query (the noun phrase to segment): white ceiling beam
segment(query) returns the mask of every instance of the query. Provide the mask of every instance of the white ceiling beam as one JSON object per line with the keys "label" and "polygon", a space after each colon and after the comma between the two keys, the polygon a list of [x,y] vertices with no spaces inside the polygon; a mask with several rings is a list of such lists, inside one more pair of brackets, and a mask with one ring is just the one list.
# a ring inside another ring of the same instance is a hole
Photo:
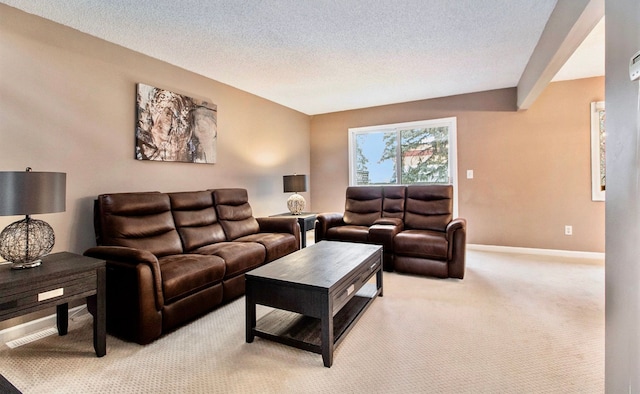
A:
{"label": "white ceiling beam", "polygon": [[558,1],[533,52],[517,86],[517,110],[525,110],[529,108],[542,92],[556,74],[601,19],[604,15],[604,0],[558,0]]}

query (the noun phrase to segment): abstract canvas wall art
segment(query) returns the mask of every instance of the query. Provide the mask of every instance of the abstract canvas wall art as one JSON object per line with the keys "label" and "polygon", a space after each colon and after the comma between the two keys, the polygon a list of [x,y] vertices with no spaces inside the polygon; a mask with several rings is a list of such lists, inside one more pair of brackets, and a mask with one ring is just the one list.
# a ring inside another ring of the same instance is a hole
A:
{"label": "abstract canvas wall art", "polygon": [[135,157],[139,160],[170,161],[200,163],[216,163],[217,126],[217,106],[205,100],[200,100],[166,90],[139,83],[137,87],[137,117]]}

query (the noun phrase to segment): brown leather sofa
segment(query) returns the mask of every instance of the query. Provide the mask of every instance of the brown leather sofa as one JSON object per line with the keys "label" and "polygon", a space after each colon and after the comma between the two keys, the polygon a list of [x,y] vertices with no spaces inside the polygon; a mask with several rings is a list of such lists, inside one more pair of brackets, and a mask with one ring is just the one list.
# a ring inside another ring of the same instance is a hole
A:
{"label": "brown leather sofa", "polygon": [[170,193],[149,192],[105,194],[99,196],[95,203],[94,221],[98,246],[86,250],[85,255],[107,260],[107,329],[111,334],[142,344],[151,342],[163,334],[244,294],[245,287],[244,273],[299,249],[300,234],[297,220],[288,218],[253,218],[246,189],[218,189],[205,191]]}
{"label": "brown leather sofa", "polygon": [[346,241],[378,244],[383,246],[384,270],[445,278],[449,277],[463,279],[465,269],[466,235],[466,220],[461,218],[453,219],[453,187],[449,185],[411,185],[409,186],[367,186],[346,188],[345,213],[323,213],[318,215],[315,230],[316,242],[323,240]]}

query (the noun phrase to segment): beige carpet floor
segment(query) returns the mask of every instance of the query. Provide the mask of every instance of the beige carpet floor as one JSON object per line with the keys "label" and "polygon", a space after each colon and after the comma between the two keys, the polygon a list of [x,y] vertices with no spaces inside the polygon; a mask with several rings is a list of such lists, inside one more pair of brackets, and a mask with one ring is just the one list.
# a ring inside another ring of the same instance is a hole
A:
{"label": "beige carpet floor", "polygon": [[[244,341],[244,298],[239,299],[146,346],[124,342],[109,335],[107,341],[107,356],[98,359],[93,352],[91,320],[88,315],[74,319],[66,337],[51,336],[11,350],[4,345],[0,350],[0,373],[25,393],[440,393],[604,393],[604,261],[473,251],[468,251],[466,277],[463,281],[434,279],[388,273],[384,273],[384,296],[376,300],[337,349],[332,368],[323,367],[321,356],[258,338],[251,345]],[[259,315],[266,313],[266,308],[259,308]]]}

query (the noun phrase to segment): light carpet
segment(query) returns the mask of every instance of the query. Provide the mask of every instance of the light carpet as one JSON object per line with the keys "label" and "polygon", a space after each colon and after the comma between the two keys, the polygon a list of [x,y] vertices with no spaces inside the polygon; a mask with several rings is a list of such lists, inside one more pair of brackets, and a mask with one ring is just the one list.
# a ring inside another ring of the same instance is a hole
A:
{"label": "light carpet", "polygon": [[[604,266],[601,260],[522,255],[468,250],[465,280],[439,279],[384,273],[384,297],[377,298],[336,350],[332,368],[324,368],[321,355],[300,350],[259,338],[250,344],[245,343],[244,298],[232,302],[146,346],[129,343],[108,335],[106,356],[98,359],[93,352],[91,319],[88,314],[71,322],[68,335],[48,337],[14,349],[3,347],[0,351],[0,372],[23,393],[356,393],[364,392],[415,393],[604,393]],[[268,308],[259,307],[258,316],[265,314]]]}

